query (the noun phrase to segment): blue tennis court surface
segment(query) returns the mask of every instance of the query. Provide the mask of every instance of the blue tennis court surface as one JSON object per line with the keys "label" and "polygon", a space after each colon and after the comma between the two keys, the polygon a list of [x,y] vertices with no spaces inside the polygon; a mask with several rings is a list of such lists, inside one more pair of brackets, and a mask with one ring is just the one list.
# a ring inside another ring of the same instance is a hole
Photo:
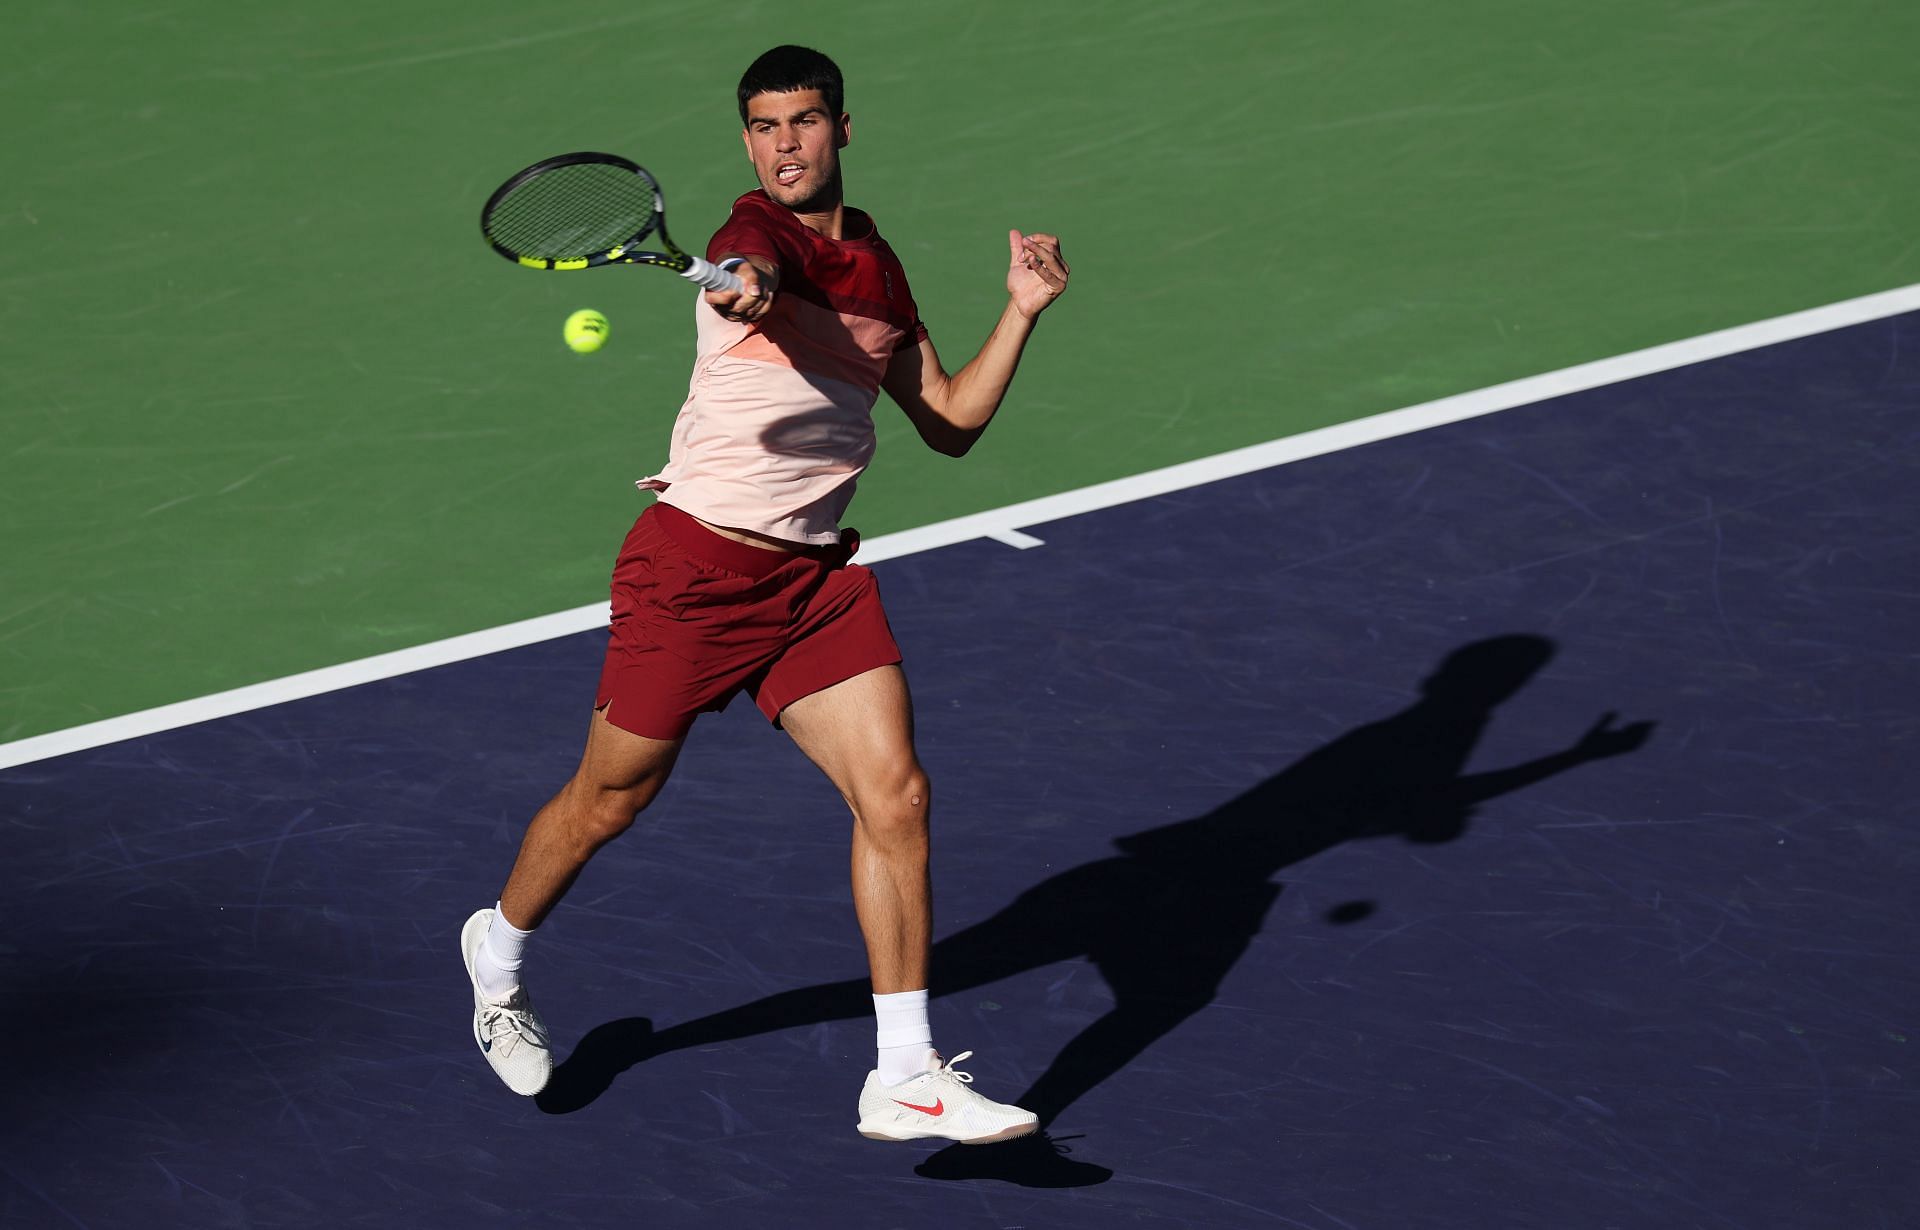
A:
{"label": "blue tennis court surface", "polygon": [[1920,1220],[1916,902],[1920,572],[1920,318],[1910,314],[1042,526],[1034,551],[980,541],[878,566],[913,684],[936,800],[936,1040],[993,1095],[1040,1110],[1048,1139],[974,1149],[877,1145],[851,1130],[873,1032],[846,880],[848,817],[828,785],[745,705],[702,724],[662,802],[591,866],[530,956],[531,984],[567,1061],[538,1103],[507,1094],[472,1047],[456,929],[497,890],[526,819],[570,770],[586,726],[603,637],[591,633],[4,772],[0,787],[8,836],[3,1221],[7,1226],[678,1226],[1907,1227]]}

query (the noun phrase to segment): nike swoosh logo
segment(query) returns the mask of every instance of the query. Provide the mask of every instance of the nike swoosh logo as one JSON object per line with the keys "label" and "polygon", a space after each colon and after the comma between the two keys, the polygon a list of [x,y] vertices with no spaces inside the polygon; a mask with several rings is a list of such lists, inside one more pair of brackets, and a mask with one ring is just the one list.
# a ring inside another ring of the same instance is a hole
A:
{"label": "nike swoosh logo", "polygon": [[484,1053],[490,1053],[491,1049],[491,1037],[481,1040],[481,1046]]}
{"label": "nike swoosh logo", "polygon": [[943,1113],[944,1109],[943,1099],[939,1099],[931,1106],[923,1106],[896,1100],[896,1103],[910,1109],[922,1112],[932,1116],[937,1116]]}

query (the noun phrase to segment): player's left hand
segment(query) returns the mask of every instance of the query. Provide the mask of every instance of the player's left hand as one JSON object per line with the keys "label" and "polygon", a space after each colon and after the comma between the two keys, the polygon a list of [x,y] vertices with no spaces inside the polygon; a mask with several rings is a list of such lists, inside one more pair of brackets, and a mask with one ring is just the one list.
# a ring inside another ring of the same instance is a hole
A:
{"label": "player's left hand", "polygon": [[1033,319],[1064,292],[1067,286],[1070,270],[1062,255],[1058,238],[1050,234],[1038,233],[1023,235],[1018,229],[1009,232],[1010,260],[1007,287],[1013,305],[1026,317]]}

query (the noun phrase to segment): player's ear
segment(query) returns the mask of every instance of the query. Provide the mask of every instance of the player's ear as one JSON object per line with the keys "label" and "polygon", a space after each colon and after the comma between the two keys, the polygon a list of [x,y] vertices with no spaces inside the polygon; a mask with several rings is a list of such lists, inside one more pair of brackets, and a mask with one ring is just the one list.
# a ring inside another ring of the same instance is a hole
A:
{"label": "player's ear", "polygon": [[749,131],[744,125],[740,134],[750,162],[751,164],[753,156],[751,138]]}
{"label": "player's ear", "polygon": [[836,127],[836,136],[835,145],[836,149],[845,148],[851,141],[851,115],[844,113],[839,118]]}

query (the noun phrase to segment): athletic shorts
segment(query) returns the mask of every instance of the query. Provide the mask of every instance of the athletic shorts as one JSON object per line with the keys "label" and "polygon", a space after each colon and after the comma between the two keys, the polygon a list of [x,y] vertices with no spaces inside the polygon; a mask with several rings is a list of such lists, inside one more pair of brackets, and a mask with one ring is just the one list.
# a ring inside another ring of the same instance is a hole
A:
{"label": "athletic shorts", "polygon": [[869,569],[849,562],[858,538],[849,530],[842,544],[789,553],[721,537],[678,508],[658,502],[644,511],[623,543],[612,577],[610,634],[595,706],[615,725],[634,734],[662,740],[683,738],[700,712],[721,710],[741,690],[749,693],[761,711],[777,725],[780,712],[794,701],[870,670],[902,660],[880,601],[877,581]]}

